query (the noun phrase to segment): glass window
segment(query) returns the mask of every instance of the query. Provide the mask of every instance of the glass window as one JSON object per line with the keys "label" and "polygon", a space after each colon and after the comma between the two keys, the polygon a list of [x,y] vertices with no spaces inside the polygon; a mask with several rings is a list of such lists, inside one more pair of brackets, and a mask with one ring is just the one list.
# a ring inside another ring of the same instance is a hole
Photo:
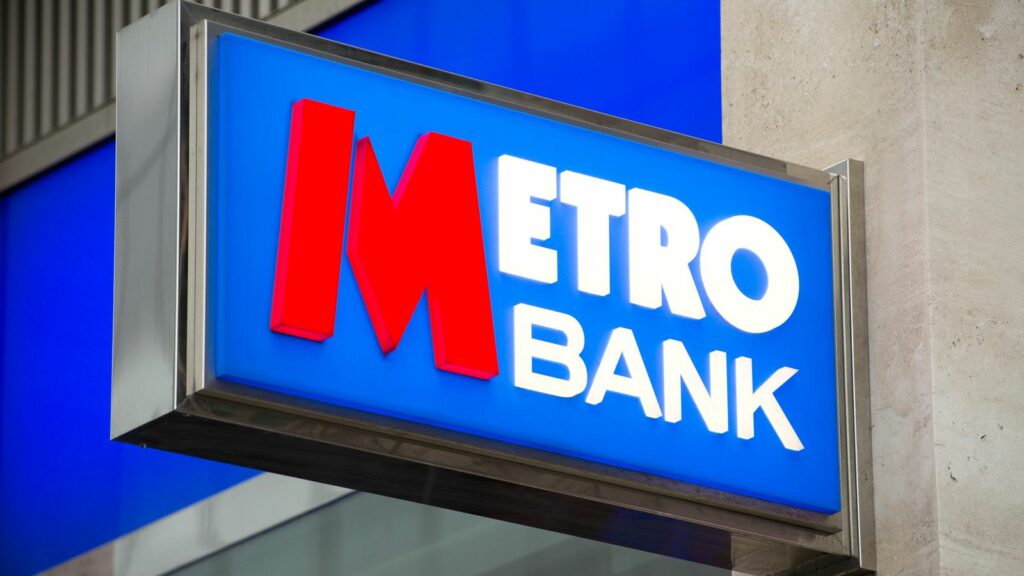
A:
{"label": "glass window", "polygon": [[567,574],[638,576],[654,575],[727,576],[729,571],[575,537],[365,493],[355,493],[176,571],[175,576],[231,576],[341,574],[348,576],[492,576]]}

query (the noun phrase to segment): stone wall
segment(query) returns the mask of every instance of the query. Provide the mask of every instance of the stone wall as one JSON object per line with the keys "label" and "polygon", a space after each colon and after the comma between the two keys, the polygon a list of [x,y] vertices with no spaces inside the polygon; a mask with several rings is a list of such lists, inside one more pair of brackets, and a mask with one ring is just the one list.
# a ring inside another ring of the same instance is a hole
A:
{"label": "stone wall", "polygon": [[877,546],[880,575],[1012,574],[1024,571],[1024,448],[1024,307],[1018,294],[1024,293],[1024,190],[1024,2],[1017,0],[916,2],[847,0],[824,2],[804,0],[752,2],[728,0],[722,3],[723,131],[725,144],[823,169],[846,156],[866,161],[866,220]]}

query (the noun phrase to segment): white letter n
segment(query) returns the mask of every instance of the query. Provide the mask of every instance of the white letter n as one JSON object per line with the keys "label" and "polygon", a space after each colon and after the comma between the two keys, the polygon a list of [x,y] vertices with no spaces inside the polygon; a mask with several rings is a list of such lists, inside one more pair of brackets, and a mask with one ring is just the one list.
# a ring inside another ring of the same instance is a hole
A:
{"label": "white letter n", "polygon": [[725,351],[712,351],[709,356],[709,387],[706,387],[683,343],[676,340],[668,339],[663,342],[663,380],[665,421],[672,423],[679,422],[682,417],[680,381],[684,384],[708,430],[714,433],[726,433],[728,428],[727,361]]}

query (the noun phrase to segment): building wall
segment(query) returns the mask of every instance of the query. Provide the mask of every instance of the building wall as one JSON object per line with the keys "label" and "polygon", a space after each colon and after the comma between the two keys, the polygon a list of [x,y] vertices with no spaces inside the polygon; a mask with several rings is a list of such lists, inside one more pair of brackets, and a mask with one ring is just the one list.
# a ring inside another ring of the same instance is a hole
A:
{"label": "building wall", "polygon": [[734,2],[722,3],[723,143],[821,168],[848,156],[866,161],[866,206],[875,489],[880,574],[1007,574],[1019,572],[1024,561],[1024,499],[1014,479],[1024,477],[1024,427],[1019,416],[1024,410],[1019,374],[1024,365],[1024,311],[1014,296],[1024,278],[1024,231],[1016,221],[1024,209],[1024,4],[1016,0],[966,2]]}
{"label": "building wall", "polygon": [[1024,270],[1024,162],[1024,2],[1006,0],[969,3],[941,2],[927,5],[925,37],[930,56],[923,72],[927,88],[922,98],[927,139],[926,171],[933,361],[933,379],[940,557],[943,574],[1009,574],[1024,571],[1024,496],[1018,482],[1024,475],[1024,394],[1021,373],[1024,368],[1024,310],[1020,298]]}

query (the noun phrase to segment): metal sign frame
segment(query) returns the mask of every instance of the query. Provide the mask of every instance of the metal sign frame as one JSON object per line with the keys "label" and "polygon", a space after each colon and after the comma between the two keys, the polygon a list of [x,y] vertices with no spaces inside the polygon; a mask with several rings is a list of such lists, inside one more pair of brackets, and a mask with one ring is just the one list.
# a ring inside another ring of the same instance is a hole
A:
{"label": "metal sign frame", "polygon": [[[754,574],[808,573],[853,574],[873,570],[874,560],[863,217],[863,165],[850,159],[822,172],[507,89],[197,5],[177,1],[119,32],[117,66],[117,174],[115,296],[111,436],[122,441],[200,456],[600,540]],[[354,410],[336,407],[218,380],[211,370],[212,350],[206,324],[206,168],[207,66],[218,35],[228,31],[351,65],[678,152],[805,184],[831,193],[837,359],[836,379],[842,484],[842,511],[827,515]]]}

